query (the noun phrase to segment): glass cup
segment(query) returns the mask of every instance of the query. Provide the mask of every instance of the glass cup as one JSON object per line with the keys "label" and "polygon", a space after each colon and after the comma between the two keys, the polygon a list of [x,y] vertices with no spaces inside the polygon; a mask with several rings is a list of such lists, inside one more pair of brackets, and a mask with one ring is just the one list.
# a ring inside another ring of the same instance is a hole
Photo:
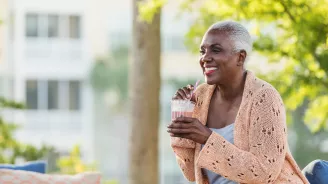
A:
{"label": "glass cup", "polygon": [[171,100],[171,119],[172,121],[176,119],[178,117],[182,117],[180,116],[187,117],[192,117],[193,112],[195,105],[195,103],[189,100]]}

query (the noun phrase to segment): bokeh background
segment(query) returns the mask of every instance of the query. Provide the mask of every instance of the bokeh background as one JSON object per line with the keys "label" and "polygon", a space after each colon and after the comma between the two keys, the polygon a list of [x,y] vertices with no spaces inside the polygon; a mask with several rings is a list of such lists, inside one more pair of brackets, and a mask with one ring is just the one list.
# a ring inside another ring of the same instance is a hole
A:
{"label": "bokeh background", "polygon": [[[254,41],[254,50],[247,64],[247,68],[274,85],[283,97],[286,107],[288,119],[290,148],[301,169],[311,161],[317,159],[328,159],[328,92],[328,0],[283,0],[279,1],[241,0],[150,0],[146,1],[124,0],[0,0],[0,103],[1,107],[0,130],[0,163],[13,163],[18,164],[34,160],[47,160],[49,173],[72,174],[92,170],[100,171],[103,175],[104,183],[126,184],[129,180],[129,153],[130,137],[131,127],[129,88],[130,61],[134,59],[130,50],[139,51],[132,42],[134,34],[132,30],[133,15],[133,2],[143,2],[138,4],[140,12],[137,18],[149,24],[160,24],[160,42],[153,43],[161,46],[160,65],[161,86],[160,91],[160,118],[159,125],[159,143],[158,147],[159,183],[164,184],[188,183],[182,176],[170,147],[170,140],[165,127],[170,121],[170,99],[177,89],[203,78],[198,62],[198,46],[208,26],[220,20],[231,19],[239,21],[249,30]],[[161,11],[161,19],[152,19],[159,11]],[[144,70],[151,69],[151,66],[145,66]],[[151,89],[152,84],[143,87]]]}

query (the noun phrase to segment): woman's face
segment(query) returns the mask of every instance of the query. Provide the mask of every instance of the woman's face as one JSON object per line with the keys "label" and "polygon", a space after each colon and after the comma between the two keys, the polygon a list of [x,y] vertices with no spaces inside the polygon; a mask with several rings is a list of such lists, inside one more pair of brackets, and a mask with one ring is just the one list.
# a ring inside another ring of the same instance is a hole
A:
{"label": "woman's face", "polygon": [[216,84],[225,83],[235,77],[238,72],[240,72],[244,61],[241,55],[241,52],[233,52],[233,42],[228,38],[228,34],[225,32],[214,30],[209,30],[204,36],[200,48],[200,65],[203,71],[206,83],[212,85]]}

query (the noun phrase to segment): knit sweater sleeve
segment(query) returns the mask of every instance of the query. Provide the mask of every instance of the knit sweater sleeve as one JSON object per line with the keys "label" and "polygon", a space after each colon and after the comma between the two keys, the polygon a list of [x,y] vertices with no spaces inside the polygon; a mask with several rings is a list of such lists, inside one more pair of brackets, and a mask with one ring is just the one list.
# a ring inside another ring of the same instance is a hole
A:
{"label": "knit sweater sleeve", "polygon": [[[190,181],[195,181],[195,167],[194,160],[196,143],[194,141],[183,138],[175,137],[171,137],[171,146],[176,156],[177,161],[186,179]],[[203,94],[206,89],[206,85],[205,84],[201,84],[196,90],[194,94],[195,95],[196,103],[197,103],[198,96],[199,97]]]}
{"label": "knit sweater sleeve", "polygon": [[188,148],[171,145],[176,156],[176,159],[181,170],[185,178],[189,181],[195,181],[195,175],[194,162],[195,148]]}
{"label": "knit sweater sleeve", "polygon": [[252,183],[256,184],[273,183],[277,178],[282,168],[285,158],[287,145],[286,130],[286,119],[285,110],[279,93],[273,88],[268,88],[260,90],[252,100],[252,104],[249,116],[249,151],[245,151],[238,148],[224,139],[221,135],[214,133],[211,134],[200,154],[196,163],[200,167],[205,168],[221,175],[229,179],[242,183]]}
{"label": "knit sweater sleeve", "polygon": [[195,151],[195,142],[187,139],[175,137],[172,137],[171,140],[171,146],[176,156],[176,159],[181,170],[182,171],[185,178],[190,181],[195,181],[194,159]]}

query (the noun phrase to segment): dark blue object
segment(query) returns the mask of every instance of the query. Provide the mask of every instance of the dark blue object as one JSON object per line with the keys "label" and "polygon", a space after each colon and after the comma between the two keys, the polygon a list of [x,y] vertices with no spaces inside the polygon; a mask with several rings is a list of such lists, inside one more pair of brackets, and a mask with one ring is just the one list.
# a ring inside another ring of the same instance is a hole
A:
{"label": "dark blue object", "polygon": [[303,169],[303,173],[311,184],[328,184],[328,161],[320,160],[315,160],[310,163]]}
{"label": "dark blue object", "polygon": [[0,164],[0,169],[6,169],[17,170],[30,171],[44,174],[46,171],[46,162],[44,161],[34,161],[32,162],[28,162],[22,165],[18,165],[4,164]]}

